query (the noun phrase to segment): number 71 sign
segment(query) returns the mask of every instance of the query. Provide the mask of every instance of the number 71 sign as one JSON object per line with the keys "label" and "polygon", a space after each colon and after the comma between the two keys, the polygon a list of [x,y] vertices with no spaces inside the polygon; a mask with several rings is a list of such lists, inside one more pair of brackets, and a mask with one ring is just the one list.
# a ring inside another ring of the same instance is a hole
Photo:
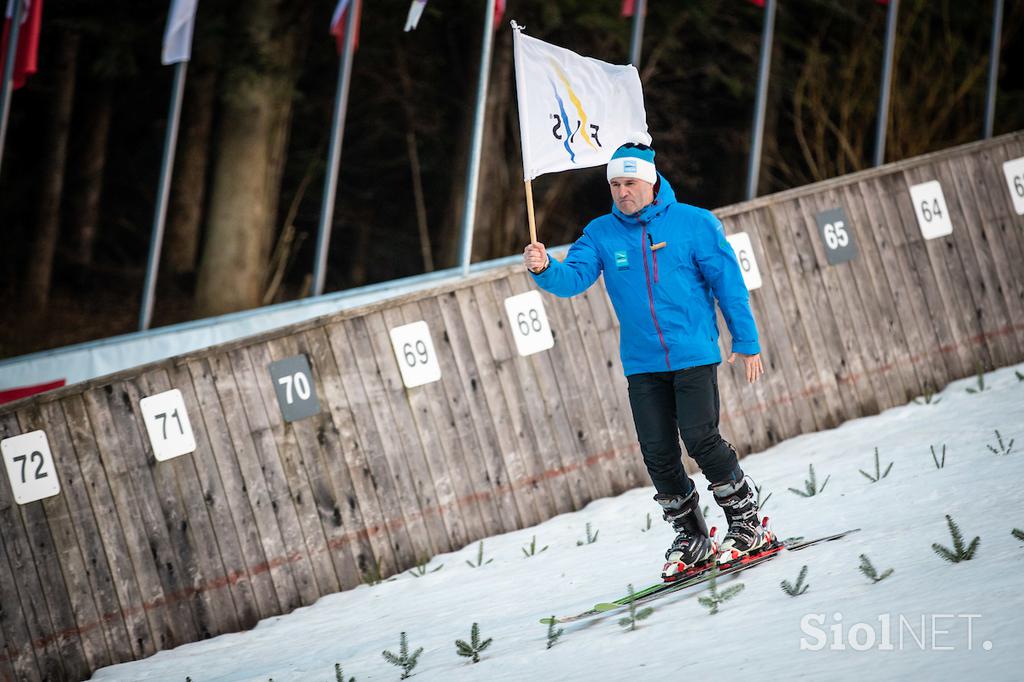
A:
{"label": "number 71 sign", "polygon": [[177,388],[140,399],[139,404],[155,458],[159,461],[165,461],[192,452],[197,448],[182,394]]}

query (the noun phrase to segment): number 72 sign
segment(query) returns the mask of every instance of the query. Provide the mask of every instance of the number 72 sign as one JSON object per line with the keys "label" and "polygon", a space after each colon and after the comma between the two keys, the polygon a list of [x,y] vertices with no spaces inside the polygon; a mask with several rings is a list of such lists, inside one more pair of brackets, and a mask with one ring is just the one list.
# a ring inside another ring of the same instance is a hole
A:
{"label": "number 72 sign", "polygon": [[15,501],[22,505],[59,494],[60,486],[47,438],[44,431],[38,430],[8,438],[0,442],[0,448]]}

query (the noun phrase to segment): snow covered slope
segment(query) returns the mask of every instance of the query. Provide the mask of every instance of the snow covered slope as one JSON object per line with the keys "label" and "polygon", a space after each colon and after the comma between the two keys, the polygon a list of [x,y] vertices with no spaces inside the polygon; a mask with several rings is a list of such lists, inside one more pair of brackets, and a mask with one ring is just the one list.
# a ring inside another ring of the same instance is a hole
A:
{"label": "snow covered slope", "polygon": [[[1024,527],[1024,385],[1017,366],[986,375],[984,392],[969,394],[977,378],[950,384],[933,404],[911,404],[825,432],[800,436],[742,461],[745,471],[771,496],[764,509],[778,535],[814,537],[856,527],[864,530],[842,540],[782,556],[721,583],[746,587],[711,616],[691,589],[653,603],[655,612],[630,633],[616,623],[621,614],[569,624],[550,650],[541,616],[570,614],[656,581],[672,532],[658,516],[652,488],[635,490],[530,528],[483,541],[484,566],[474,569],[479,545],[434,558],[427,568],[444,567],[419,578],[406,573],[395,580],[325,597],[313,606],[261,622],[254,630],[187,645],[144,660],[99,670],[93,680],[184,680],[187,674],[196,682],[259,680],[333,681],[335,661],[358,680],[398,680],[402,670],[383,660],[381,650],[398,652],[399,632],[407,632],[411,649],[425,648],[414,671],[414,680],[562,680],[735,679],[740,672],[768,679],[803,677],[818,679],[1022,679],[1024,667],[1024,543],[1010,533]],[[931,543],[953,546],[944,515],[951,514],[967,541],[981,537],[974,560],[952,564],[935,555]],[[476,665],[456,654],[454,639],[468,640],[473,621],[493,642]],[[787,488],[802,488],[811,462],[820,483],[830,477],[824,492],[805,499]],[[809,590],[793,598],[780,590],[780,580],[794,581],[805,563]],[[875,585],[857,569],[864,553],[879,571],[894,568],[893,575]],[[859,470],[874,474],[874,447],[878,446],[882,471],[893,461],[890,475],[873,484]],[[994,430],[1015,443],[1009,455],[994,454],[988,446],[999,447]],[[723,516],[706,492],[701,502],[710,504],[709,525],[723,525]],[[928,446],[946,446],[945,468],[936,468]],[[526,559],[522,550],[535,535],[539,554]],[[598,541],[580,546],[588,522]],[[651,530],[641,532],[651,514]]]}

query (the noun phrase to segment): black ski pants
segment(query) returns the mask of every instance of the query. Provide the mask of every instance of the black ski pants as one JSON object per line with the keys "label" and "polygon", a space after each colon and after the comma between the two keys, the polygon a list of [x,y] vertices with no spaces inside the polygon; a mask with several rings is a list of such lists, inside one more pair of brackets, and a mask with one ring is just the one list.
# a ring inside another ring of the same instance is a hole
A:
{"label": "black ski pants", "polygon": [[743,473],[738,464],[736,452],[721,436],[718,429],[720,405],[717,377],[717,363],[674,371],[636,374],[627,377],[629,398],[639,442],[647,470],[658,493],[687,495],[695,486],[684,470],[679,440],[680,435],[689,455],[695,460],[706,477],[712,484],[742,479]]}

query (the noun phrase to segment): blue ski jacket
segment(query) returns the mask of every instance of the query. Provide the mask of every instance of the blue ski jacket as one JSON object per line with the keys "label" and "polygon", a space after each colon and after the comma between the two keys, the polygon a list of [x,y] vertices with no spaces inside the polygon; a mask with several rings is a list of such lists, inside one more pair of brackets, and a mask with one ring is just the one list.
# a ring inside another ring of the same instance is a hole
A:
{"label": "blue ski jacket", "polygon": [[749,355],[760,353],[758,335],[740,265],[719,221],[710,211],[678,202],[666,178],[659,175],[660,187],[654,202],[633,215],[625,215],[613,206],[612,212],[592,220],[571,247],[563,263],[551,258],[547,270],[532,276],[541,288],[563,298],[583,293],[603,272],[606,288],[620,323],[620,356],[625,375],[676,370],[721,362],[715,306],[716,298],[732,336],[732,351]]}

